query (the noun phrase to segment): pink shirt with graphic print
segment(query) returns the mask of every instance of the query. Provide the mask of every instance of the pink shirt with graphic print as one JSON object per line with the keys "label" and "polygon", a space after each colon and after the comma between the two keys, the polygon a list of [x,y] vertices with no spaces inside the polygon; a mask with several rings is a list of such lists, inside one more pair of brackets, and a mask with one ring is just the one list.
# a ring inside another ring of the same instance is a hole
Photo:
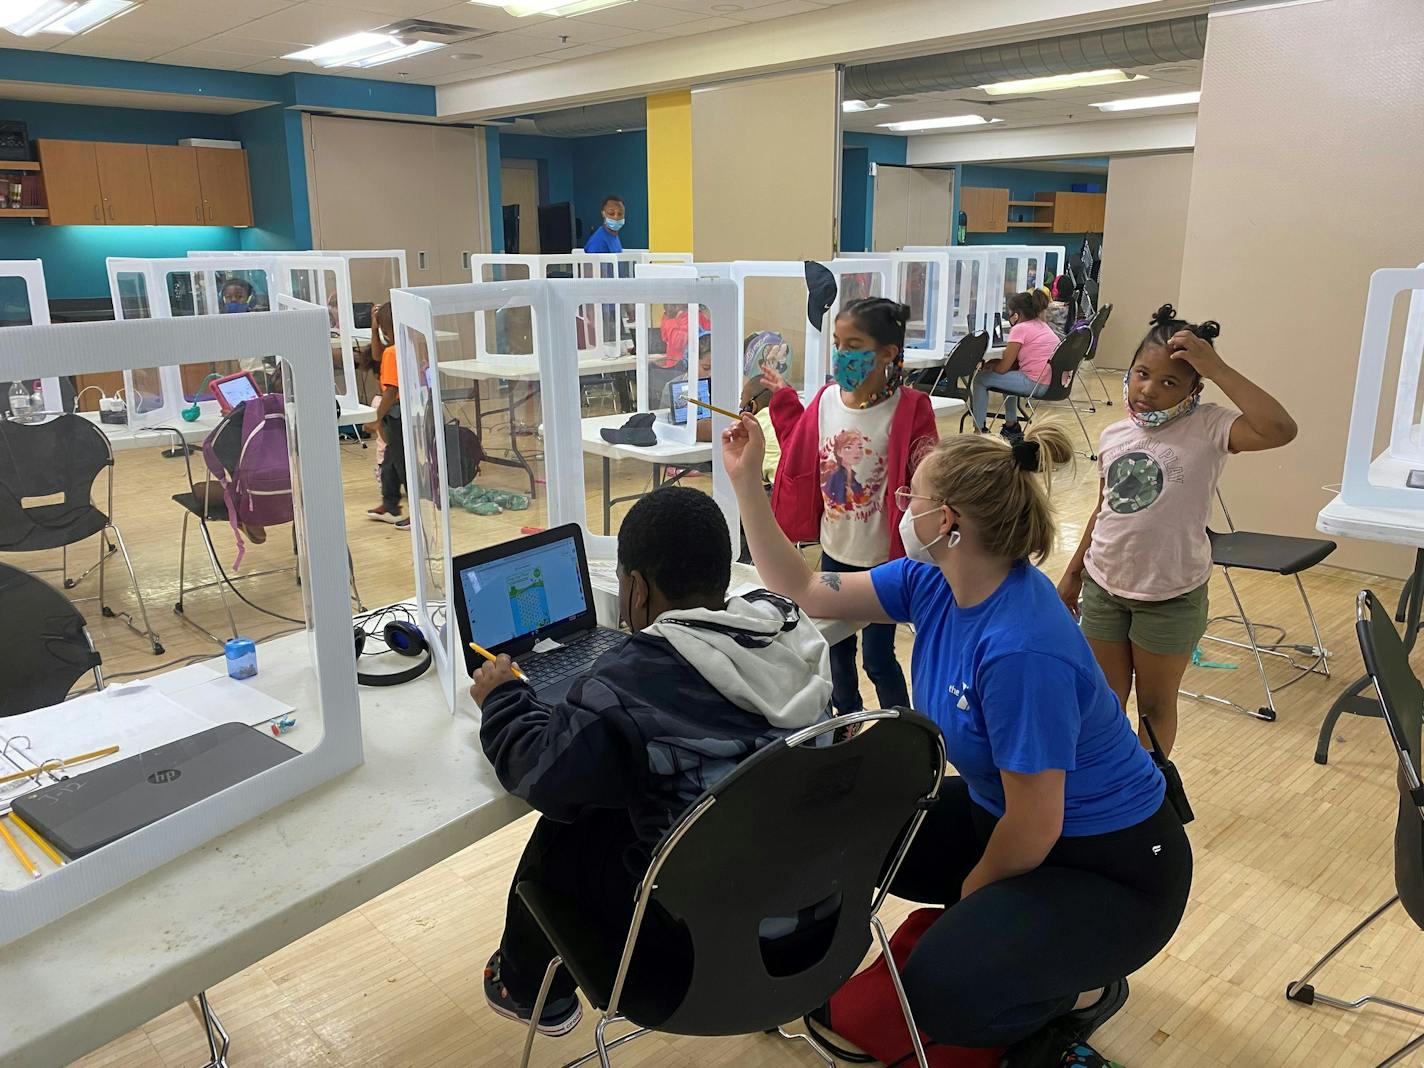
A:
{"label": "pink shirt with graphic print", "polygon": [[1206,534],[1217,483],[1228,453],[1230,429],[1239,415],[1238,411],[1205,402],[1192,412],[1155,429],[1140,428],[1129,419],[1112,424],[1102,432],[1098,451],[1104,496],[1085,561],[1086,571],[1096,583],[1116,596],[1143,601],[1165,601],[1196,589],[1209,579],[1212,565],[1210,544]]}

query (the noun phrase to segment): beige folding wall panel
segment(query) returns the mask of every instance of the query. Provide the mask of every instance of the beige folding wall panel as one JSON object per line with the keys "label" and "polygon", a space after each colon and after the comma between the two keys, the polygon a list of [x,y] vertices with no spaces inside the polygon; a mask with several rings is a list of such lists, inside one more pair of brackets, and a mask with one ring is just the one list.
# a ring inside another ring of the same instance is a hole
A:
{"label": "beige folding wall panel", "polygon": [[[1148,324],[1151,315],[1162,303],[1178,304],[1193,161],[1191,152],[1112,158],[1109,164],[1103,246],[1106,251],[1100,272],[1101,302],[1114,304],[1114,311],[1103,334],[1097,356],[1098,366],[1125,369]],[[1195,314],[1198,310],[1182,305],[1183,313]],[[1209,308],[1203,316],[1214,317]]]}
{"label": "beige folding wall panel", "polygon": [[411,286],[469,281],[465,252],[490,252],[488,184],[483,130],[324,116],[305,116],[304,122],[310,207],[314,247],[338,249],[406,249]]}
{"label": "beige folding wall panel", "polygon": [[[1322,486],[1340,482],[1369,276],[1379,266],[1414,266],[1424,259],[1424,215],[1415,209],[1424,161],[1424,5],[1417,0],[1324,0],[1212,16],[1208,34],[1181,287],[1181,306],[1194,315],[1218,319],[1224,328],[1219,347],[1226,358],[1281,399],[1302,430],[1288,449],[1230,460],[1222,485],[1238,525],[1292,535],[1311,535],[1317,512],[1332,496]],[[1408,552],[1360,542],[1344,542],[1330,563],[1391,574],[1408,572]]]}
{"label": "beige folding wall panel", "polygon": [[876,251],[894,251],[909,245],[943,246],[950,244],[953,171],[947,169],[906,167],[881,164],[875,168],[872,249]]}
{"label": "beige folding wall panel", "polygon": [[746,80],[698,88],[692,94],[694,244],[697,258],[702,261],[824,259],[833,256],[839,174],[839,74],[829,68]]}

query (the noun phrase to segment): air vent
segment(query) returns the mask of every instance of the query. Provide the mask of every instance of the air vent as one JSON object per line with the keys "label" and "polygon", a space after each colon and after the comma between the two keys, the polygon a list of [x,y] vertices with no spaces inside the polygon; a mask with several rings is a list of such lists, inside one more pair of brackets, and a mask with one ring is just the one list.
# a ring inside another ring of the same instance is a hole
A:
{"label": "air vent", "polygon": [[1024,103],[1043,102],[1046,98],[1027,96],[1019,96],[1005,99],[990,98],[986,99],[964,98],[955,98],[957,102],[971,104],[978,108],[988,109],[1007,104],[1018,105]]}
{"label": "air vent", "polygon": [[381,27],[374,32],[389,34],[408,41],[413,40],[433,41],[443,44],[451,44],[479,39],[490,36],[496,31],[413,18],[403,20]]}

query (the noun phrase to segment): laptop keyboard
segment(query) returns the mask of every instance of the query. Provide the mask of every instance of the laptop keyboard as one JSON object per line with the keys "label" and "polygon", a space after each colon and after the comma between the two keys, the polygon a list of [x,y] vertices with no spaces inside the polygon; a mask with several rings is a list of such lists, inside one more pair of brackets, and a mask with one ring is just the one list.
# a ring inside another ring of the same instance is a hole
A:
{"label": "laptop keyboard", "polygon": [[525,671],[532,685],[538,688],[581,674],[603,653],[622,644],[627,636],[618,631],[601,628],[572,643],[521,662],[521,669]]}

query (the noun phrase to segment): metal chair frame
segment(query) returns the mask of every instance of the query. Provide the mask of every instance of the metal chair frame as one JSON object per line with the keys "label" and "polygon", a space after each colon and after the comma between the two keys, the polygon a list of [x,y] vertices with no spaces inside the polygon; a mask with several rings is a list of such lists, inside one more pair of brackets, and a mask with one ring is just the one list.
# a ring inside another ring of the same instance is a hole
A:
{"label": "metal chair frame", "polygon": [[[640,1027],[609,1042],[606,1033],[608,1026],[628,1021],[618,1011],[631,960],[659,872],[674,849],[716,801],[715,796],[707,796],[685,813],[656,851],[639,887],[632,918],[606,1009],[602,1009],[595,1029],[595,1049],[562,1066],[572,1068],[597,1060],[601,1068],[610,1068],[609,1051],[650,1032],[652,1028]],[[887,934],[878,913],[932,803],[938,797],[944,777],[944,742],[939,738],[940,758],[933,787],[909,823],[872,903],[870,925],[884,955],[911,1039],[919,1068],[929,1068],[913,1013],[905,994]],[[894,710],[882,710],[837,717],[790,734],[780,743],[790,749],[841,729],[899,717]],[[547,967],[531,1016],[519,1068],[528,1068],[534,1041],[553,978],[564,961],[556,954]],[[810,1035],[792,1034],[779,1027],[776,1032],[786,1039],[806,1042],[825,1065],[835,1068],[835,1059]]]}
{"label": "metal chair frame", "polygon": [[[1299,574],[1292,575],[1305,608],[1314,639],[1313,645],[1285,642],[1286,629],[1277,625],[1252,621],[1247,614],[1227,566],[1219,565],[1238,613],[1211,617],[1207,622],[1208,627],[1215,623],[1227,623],[1244,628],[1248,641],[1244,642],[1205,633],[1201,640],[1251,651],[1266,698],[1266,705],[1252,709],[1232,700],[1205,693],[1179,689],[1179,695],[1225,707],[1264,721],[1274,721],[1277,717],[1274,695],[1312,674],[1330,678],[1329,650],[1325,648],[1314,612]],[[1266,671],[1263,655],[1285,660],[1296,675],[1273,689]],[[1219,488],[1215,494],[1230,532],[1237,531]],[[1275,642],[1258,641],[1257,632],[1263,629],[1276,632],[1279,640]],[[1298,661],[1292,653],[1310,657],[1308,662]]]}

